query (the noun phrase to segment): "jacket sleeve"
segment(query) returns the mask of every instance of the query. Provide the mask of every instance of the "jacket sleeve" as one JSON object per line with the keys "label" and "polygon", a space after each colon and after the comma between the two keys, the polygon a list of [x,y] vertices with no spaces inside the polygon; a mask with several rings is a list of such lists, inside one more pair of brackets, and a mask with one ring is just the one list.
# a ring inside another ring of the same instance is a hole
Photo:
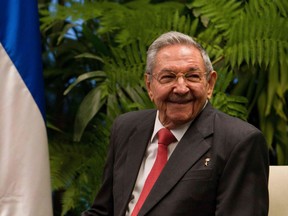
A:
{"label": "jacket sleeve", "polygon": [[269,203],[268,188],[269,164],[268,153],[266,142],[264,137],[261,132],[257,130],[254,130],[238,143],[234,146],[228,158],[219,181],[217,197],[216,216],[261,216],[268,216],[268,207]]}

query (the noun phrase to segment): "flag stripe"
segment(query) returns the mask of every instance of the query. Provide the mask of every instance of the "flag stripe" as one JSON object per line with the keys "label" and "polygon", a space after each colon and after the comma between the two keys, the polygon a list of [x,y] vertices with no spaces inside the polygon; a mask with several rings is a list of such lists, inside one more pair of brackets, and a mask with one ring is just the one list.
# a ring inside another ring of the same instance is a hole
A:
{"label": "flag stripe", "polygon": [[39,109],[13,63],[3,48],[0,43],[0,55],[1,75],[0,84],[1,88],[0,93],[0,163],[0,216],[14,216],[23,215],[27,216],[42,215],[52,216],[51,200],[50,181],[47,141],[45,125]]}
{"label": "flag stripe", "polygon": [[28,1],[14,0],[10,0],[8,1],[0,1],[0,9],[1,13],[0,20],[0,41],[14,64],[27,87],[31,93],[39,108],[43,117],[45,108],[44,99],[44,92],[42,74],[38,71],[42,71],[41,56],[40,31],[39,33],[39,19],[35,19],[38,15],[37,1],[33,0]]}

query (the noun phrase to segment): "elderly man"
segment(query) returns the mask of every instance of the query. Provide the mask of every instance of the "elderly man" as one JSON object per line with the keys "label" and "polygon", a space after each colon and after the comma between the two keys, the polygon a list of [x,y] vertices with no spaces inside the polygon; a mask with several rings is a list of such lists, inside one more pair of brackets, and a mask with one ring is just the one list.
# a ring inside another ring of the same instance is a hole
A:
{"label": "elderly man", "polygon": [[156,39],[149,48],[147,55],[147,62],[145,80],[149,96],[155,104],[157,109],[132,112],[121,115],[115,120],[111,132],[110,148],[104,174],[103,184],[90,209],[82,213],[83,216],[137,216],[215,216],[264,216],[268,214],[268,175],[269,165],[267,149],[265,140],[261,132],[250,124],[241,120],[227,115],[213,108],[209,101],[212,95],[217,76],[204,49],[190,37],[178,32],[168,32]]}

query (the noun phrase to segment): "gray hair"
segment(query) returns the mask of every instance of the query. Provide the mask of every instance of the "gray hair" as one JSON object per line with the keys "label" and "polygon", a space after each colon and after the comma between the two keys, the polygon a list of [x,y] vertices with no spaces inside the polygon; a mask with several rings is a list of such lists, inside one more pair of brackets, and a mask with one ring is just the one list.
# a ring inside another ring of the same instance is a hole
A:
{"label": "gray hair", "polygon": [[159,36],[150,46],[147,52],[146,71],[146,73],[151,74],[152,74],[153,69],[155,64],[156,56],[159,50],[164,47],[171,45],[180,44],[187,45],[191,45],[198,49],[200,52],[204,62],[205,68],[207,74],[207,78],[208,78],[211,71],[213,71],[213,67],[209,57],[204,48],[191,37],[182,33],[174,31],[170,31]]}

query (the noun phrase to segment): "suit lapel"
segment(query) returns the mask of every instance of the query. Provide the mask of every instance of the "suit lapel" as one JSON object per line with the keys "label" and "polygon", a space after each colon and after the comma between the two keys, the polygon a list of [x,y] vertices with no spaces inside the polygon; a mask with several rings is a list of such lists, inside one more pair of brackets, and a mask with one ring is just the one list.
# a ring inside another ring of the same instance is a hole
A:
{"label": "suit lapel", "polygon": [[129,202],[131,194],[133,190],[135,182],[136,181],[141,164],[146,151],[147,145],[152,134],[154,126],[156,111],[143,121],[141,125],[138,125],[132,135],[131,135],[127,144],[127,159],[125,165],[125,174],[123,185],[123,200],[125,203],[119,215],[125,215],[126,207]]}
{"label": "suit lapel", "polygon": [[171,156],[158,179],[142,207],[141,212],[140,210],[139,215],[143,215],[146,213],[164,197],[181,179],[186,172],[211,148],[210,143],[207,143],[205,139],[207,137],[213,133],[213,117],[212,113],[213,109],[209,103],[203,111],[191,125],[189,129],[188,129]]}

